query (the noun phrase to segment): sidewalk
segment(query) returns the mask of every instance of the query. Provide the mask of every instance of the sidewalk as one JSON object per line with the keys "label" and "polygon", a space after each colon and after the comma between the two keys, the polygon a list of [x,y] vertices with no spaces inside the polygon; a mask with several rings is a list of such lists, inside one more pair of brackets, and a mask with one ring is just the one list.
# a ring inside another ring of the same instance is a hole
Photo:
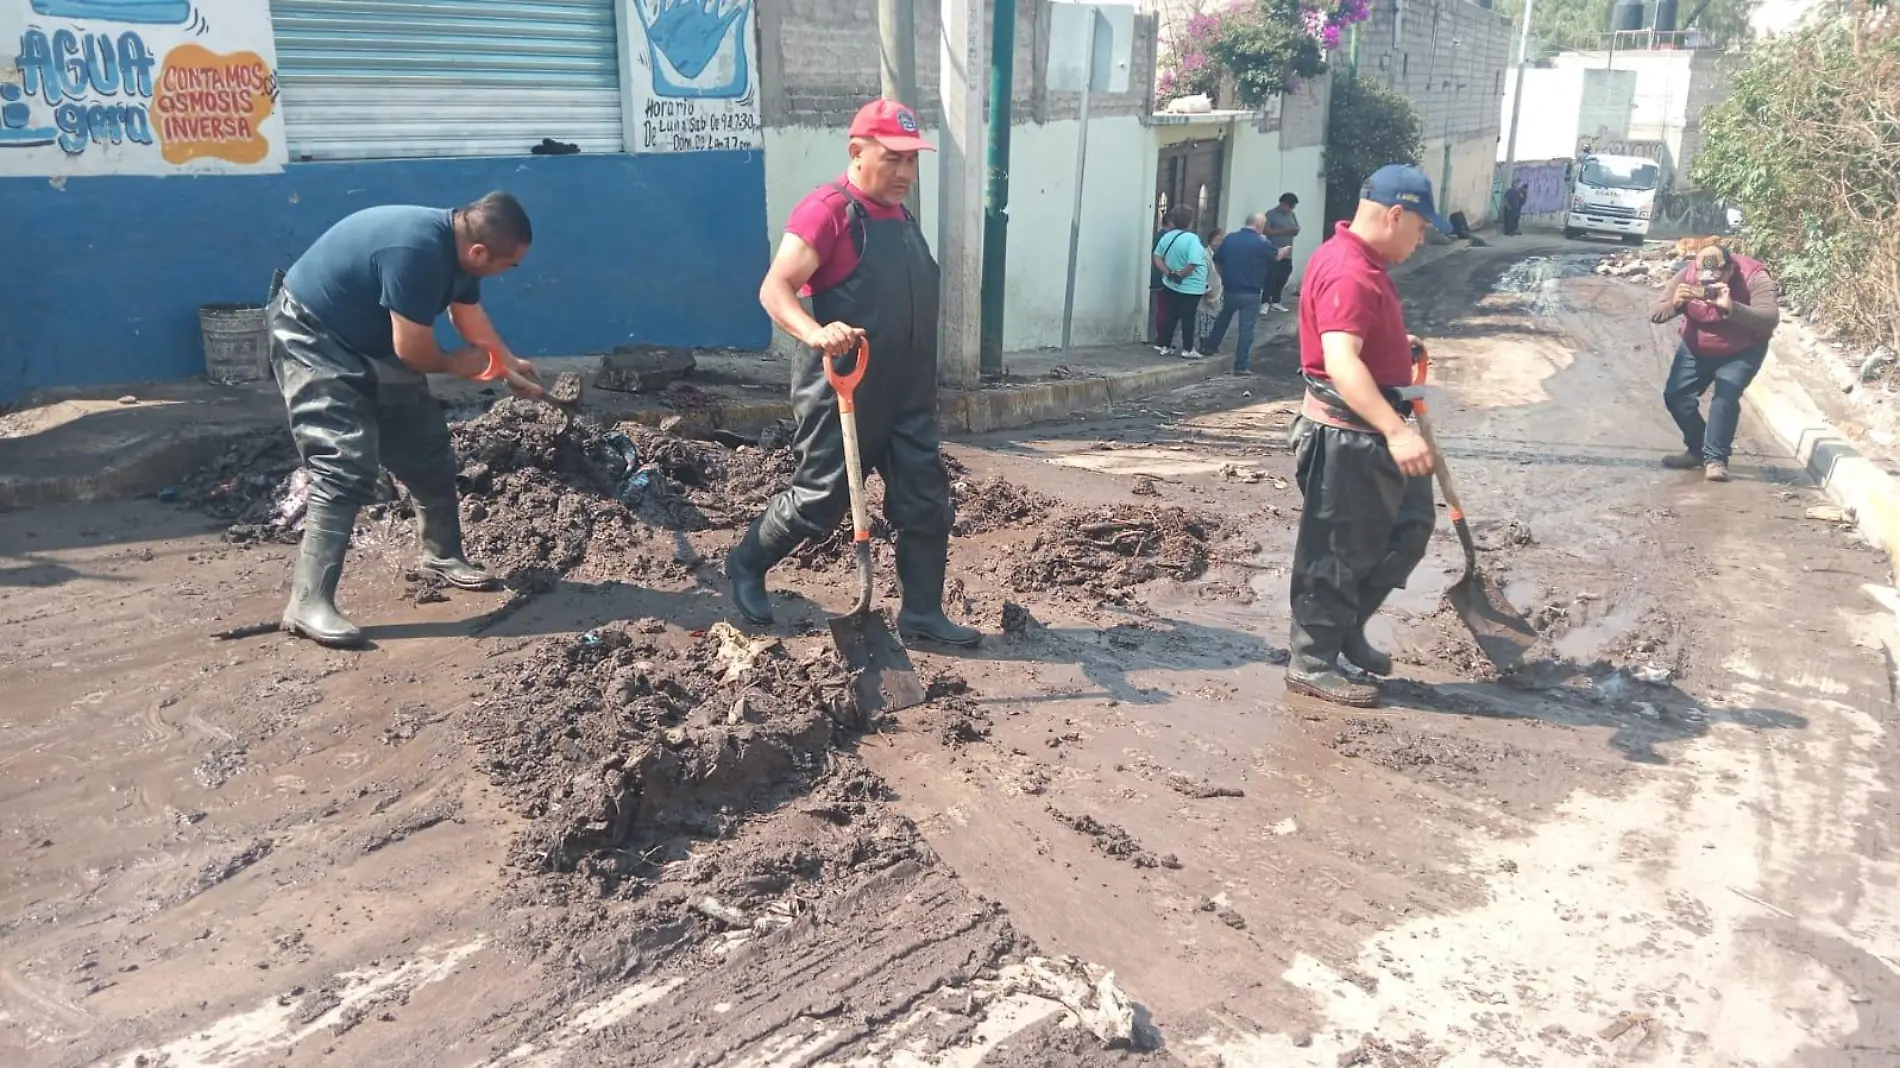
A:
{"label": "sidewalk", "polygon": [[1891,568],[1900,573],[1900,479],[1888,466],[1867,454],[1829,413],[1823,370],[1802,353],[1805,326],[1784,321],[1784,326],[1776,332],[1762,369],[1744,397],[1748,404],[1833,501],[1847,512],[1863,536],[1887,555]]}
{"label": "sidewalk", "polygon": [[[28,401],[31,406],[0,417],[0,512],[62,503],[149,496],[209,463],[235,442],[256,431],[284,427],[283,402],[266,383],[234,387],[193,380],[48,392]],[[1006,354],[1004,378],[980,390],[942,392],[940,408],[946,435],[1013,429],[1107,407],[1204,381],[1231,368],[1231,341],[1227,356],[1193,360],[1160,356],[1146,344],[1077,348],[1065,359],[1055,349]],[[693,375],[649,395],[615,392],[592,385],[601,356],[543,358],[535,361],[544,379],[565,371],[580,371],[588,383],[580,410],[606,422],[636,421],[655,426],[675,418],[678,433],[704,437],[720,432],[749,438],[790,414],[788,361],[771,353],[696,349]],[[502,392],[493,386],[438,375],[431,388],[451,409],[478,410]],[[1292,333],[1293,316],[1272,316],[1260,322],[1256,349]]]}

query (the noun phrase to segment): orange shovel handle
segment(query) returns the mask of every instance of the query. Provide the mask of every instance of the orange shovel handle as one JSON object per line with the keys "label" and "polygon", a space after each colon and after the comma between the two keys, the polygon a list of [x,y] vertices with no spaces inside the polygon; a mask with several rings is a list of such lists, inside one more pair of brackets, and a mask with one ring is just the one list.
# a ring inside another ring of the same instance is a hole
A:
{"label": "orange shovel handle", "polygon": [[491,349],[488,353],[488,360],[487,367],[475,377],[477,381],[490,382],[500,380],[506,377],[507,372],[502,363],[499,353]]}
{"label": "orange shovel handle", "polygon": [[840,413],[851,413],[855,411],[854,396],[855,389],[862,379],[868,366],[869,354],[868,338],[859,337],[853,368],[849,374],[839,374],[834,357],[828,353],[823,354],[824,369],[828,380],[838,394]]}

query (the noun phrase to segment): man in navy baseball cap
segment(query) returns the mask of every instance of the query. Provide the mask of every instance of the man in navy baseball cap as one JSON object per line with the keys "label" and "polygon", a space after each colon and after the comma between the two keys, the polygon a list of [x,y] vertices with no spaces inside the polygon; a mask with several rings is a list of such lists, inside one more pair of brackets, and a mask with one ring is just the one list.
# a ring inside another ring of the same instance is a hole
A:
{"label": "man in navy baseball cap", "polygon": [[1450,223],[1436,211],[1432,184],[1422,170],[1412,165],[1395,163],[1386,165],[1373,173],[1361,188],[1361,200],[1388,207],[1399,207],[1422,218],[1425,222],[1447,235],[1453,233]]}
{"label": "man in navy baseball cap", "polygon": [[1375,678],[1393,672],[1392,658],[1369,642],[1365,627],[1391,593],[1405,584],[1426,553],[1436,518],[1430,451],[1411,420],[1412,404],[1397,391],[1413,381],[1413,345],[1388,267],[1408,259],[1422,243],[1429,225],[1450,231],[1436,211],[1431,183],[1417,167],[1391,163],[1365,181],[1353,219],[1340,222],[1309,263],[1299,298],[1299,352],[1307,389],[1294,434],[1297,475],[1304,502],[1291,570],[1291,656],[1285,680],[1288,692],[1350,706],[1372,706],[1381,698]]}

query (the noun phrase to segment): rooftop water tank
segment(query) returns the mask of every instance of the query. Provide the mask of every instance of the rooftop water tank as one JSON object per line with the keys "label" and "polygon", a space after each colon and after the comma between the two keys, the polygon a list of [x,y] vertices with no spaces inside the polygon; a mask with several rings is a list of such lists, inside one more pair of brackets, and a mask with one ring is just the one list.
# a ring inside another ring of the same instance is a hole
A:
{"label": "rooftop water tank", "polygon": [[1616,0],[1611,12],[1611,30],[1619,32],[1641,30],[1645,28],[1645,5],[1643,0]]}

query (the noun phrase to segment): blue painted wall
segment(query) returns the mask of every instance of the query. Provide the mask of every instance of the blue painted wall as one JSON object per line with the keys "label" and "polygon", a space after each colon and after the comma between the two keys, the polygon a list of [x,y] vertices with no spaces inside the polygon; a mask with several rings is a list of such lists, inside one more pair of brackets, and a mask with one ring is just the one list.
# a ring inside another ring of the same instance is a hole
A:
{"label": "blue painted wall", "polygon": [[275,176],[134,177],[0,180],[0,405],[36,388],[183,378],[204,372],[196,309],[203,304],[240,301],[262,303],[273,268],[286,267],[330,224],[358,208],[385,203],[459,205],[497,188],[515,193],[530,212],[537,240],[518,270],[484,283],[484,303],[513,348],[523,356],[577,355],[634,341],[707,347],[765,348],[771,328],[755,296],[769,259],[762,152],[697,153],[294,164]]}

